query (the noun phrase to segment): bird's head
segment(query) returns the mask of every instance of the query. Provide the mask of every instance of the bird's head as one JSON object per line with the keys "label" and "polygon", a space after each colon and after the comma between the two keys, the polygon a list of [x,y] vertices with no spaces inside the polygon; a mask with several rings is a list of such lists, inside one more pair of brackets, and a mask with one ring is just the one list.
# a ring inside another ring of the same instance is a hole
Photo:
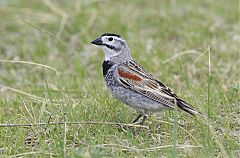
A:
{"label": "bird's head", "polygon": [[122,60],[126,60],[130,58],[131,58],[127,43],[126,42],[122,37],[122,36],[116,34],[110,33],[105,33],[90,43],[100,46],[104,51],[105,53],[105,60],[116,62],[121,62]]}

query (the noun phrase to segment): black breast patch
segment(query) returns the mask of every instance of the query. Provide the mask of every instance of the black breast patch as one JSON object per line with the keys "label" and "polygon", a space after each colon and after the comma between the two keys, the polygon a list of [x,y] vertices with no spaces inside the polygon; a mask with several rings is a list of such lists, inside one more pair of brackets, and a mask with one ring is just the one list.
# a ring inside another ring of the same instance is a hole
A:
{"label": "black breast patch", "polygon": [[103,71],[103,76],[105,77],[107,75],[108,71],[114,64],[113,62],[109,61],[104,61],[102,65]]}

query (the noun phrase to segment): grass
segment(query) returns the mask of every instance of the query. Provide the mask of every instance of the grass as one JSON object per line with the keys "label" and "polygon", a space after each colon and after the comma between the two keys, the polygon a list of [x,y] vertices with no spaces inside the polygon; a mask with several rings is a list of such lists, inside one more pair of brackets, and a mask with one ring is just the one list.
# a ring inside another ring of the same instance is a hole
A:
{"label": "grass", "polygon": [[[2,0],[0,4],[0,94],[0,124],[13,124],[18,125],[13,127],[0,127],[0,157],[7,157],[23,156],[28,157],[170,157],[240,157],[240,97],[240,73],[239,69],[240,65],[239,47],[240,43],[239,26],[239,5],[237,1],[189,1],[183,0],[139,1],[87,1],[81,0],[63,1],[51,1],[47,0],[35,1],[14,0],[10,1]],[[105,32],[112,32],[119,33],[127,40],[133,56],[148,71],[172,88],[180,96],[190,103],[198,110],[210,116],[210,120],[204,122],[199,118],[194,118],[182,112],[166,111],[151,115],[145,124],[148,128],[134,127],[134,134],[131,128],[123,129],[118,123],[130,123],[137,114],[134,110],[117,101],[110,97],[103,82],[101,66],[104,56],[102,51],[91,45],[90,41]],[[17,124],[35,124],[34,126],[22,127]],[[46,125],[35,125],[39,123],[46,123]],[[96,124],[89,124],[89,122],[96,122]],[[71,122],[79,122],[72,125]]]}

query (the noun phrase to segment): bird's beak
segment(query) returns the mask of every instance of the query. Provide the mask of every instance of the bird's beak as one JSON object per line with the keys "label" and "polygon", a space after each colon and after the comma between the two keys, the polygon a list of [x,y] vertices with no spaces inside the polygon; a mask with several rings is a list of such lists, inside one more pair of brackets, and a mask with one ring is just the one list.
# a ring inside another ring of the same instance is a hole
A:
{"label": "bird's beak", "polygon": [[91,42],[92,44],[99,45],[99,46],[104,44],[103,43],[103,42],[100,37]]}

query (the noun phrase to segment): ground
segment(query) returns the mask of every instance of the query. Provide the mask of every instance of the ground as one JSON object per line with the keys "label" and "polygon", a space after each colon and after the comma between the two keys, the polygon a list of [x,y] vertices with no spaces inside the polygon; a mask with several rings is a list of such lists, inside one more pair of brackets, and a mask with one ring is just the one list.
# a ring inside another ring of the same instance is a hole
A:
{"label": "ground", "polygon": [[[174,0],[145,1],[141,0],[132,1],[128,0],[119,1],[101,0],[57,0],[26,1],[22,0],[0,0],[0,7],[0,132],[0,156],[53,157],[214,157],[240,157],[240,69],[239,3],[235,0],[228,1],[224,0],[200,0],[196,1]],[[104,57],[103,51],[89,43],[102,34],[108,32],[121,34],[127,41],[133,57],[149,72],[173,89],[175,92],[199,111],[209,116],[206,120],[200,117],[193,117],[183,112],[173,111],[167,111],[151,114],[144,127],[129,127],[118,123],[129,124],[139,113],[112,98],[105,87],[103,80],[101,67]],[[6,124],[13,124],[14,127],[6,127]],[[25,123],[30,126],[18,126]],[[40,126],[39,123],[47,123]]]}

